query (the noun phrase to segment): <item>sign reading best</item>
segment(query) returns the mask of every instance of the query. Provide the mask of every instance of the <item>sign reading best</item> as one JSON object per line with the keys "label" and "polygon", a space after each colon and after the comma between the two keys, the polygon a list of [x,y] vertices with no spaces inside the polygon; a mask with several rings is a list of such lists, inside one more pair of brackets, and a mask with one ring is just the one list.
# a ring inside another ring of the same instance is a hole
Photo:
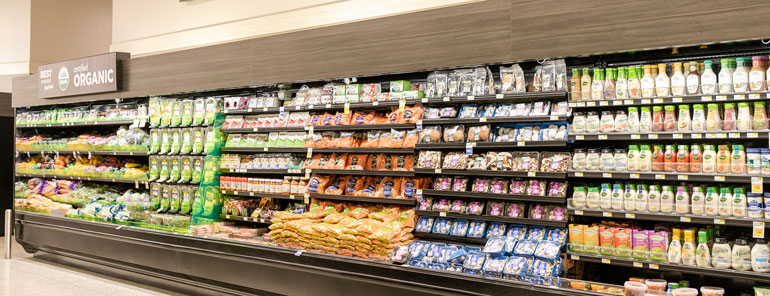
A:
{"label": "sign reading best", "polygon": [[97,93],[111,92],[120,90],[122,74],[120,69],[121,61],[129,58],[129,54],[113,52],[111,53],[44,65],[38,66],[39,86],[39,98],[50,98]]}

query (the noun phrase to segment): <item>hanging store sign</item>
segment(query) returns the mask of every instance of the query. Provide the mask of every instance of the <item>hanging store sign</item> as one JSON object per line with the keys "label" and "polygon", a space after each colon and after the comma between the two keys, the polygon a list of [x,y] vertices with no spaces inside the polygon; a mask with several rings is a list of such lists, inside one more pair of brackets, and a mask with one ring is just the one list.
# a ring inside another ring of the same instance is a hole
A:
{"label": "hanging store sign", "polygon": [[122,85],[121,80],[122,76],[121,61],[129,58],[131,54],[116,52],[39,66],[38,68],[39,86],[39,98],[50,98],[97,93],[111,92],[120,90]]}

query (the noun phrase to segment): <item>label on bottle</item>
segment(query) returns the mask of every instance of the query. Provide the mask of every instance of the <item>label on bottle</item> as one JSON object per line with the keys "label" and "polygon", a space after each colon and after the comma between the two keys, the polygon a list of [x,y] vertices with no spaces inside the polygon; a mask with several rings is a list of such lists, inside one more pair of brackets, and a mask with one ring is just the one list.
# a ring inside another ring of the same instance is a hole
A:
{"label": "label on bottle", "polygon": [[748,90],[748,75],[749,74],[744,71],[737,71],[733,73],[733,88],[735,92],[747,92]]}
{"label": "label on bottle", "polygon": [[687,94],[697,94],[699,87],[699,78],[697,74],[691,74],[687,76],[686,80]]}
{"label": "label on bottle", "polygon": [[764,79],[764,72],[760,71],[751,71],[749,74],[749,86],[751,91],[760,91],[763,89]]}

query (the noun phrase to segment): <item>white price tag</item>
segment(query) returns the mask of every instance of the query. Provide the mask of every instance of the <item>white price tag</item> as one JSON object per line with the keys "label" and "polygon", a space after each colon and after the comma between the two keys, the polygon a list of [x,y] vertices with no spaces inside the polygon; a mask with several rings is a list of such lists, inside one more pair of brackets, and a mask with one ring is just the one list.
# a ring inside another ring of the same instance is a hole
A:
{"label": "white price tag", "polygon": [[623,101],[624,105],[630,105],[634,103],[633,100],[628,99]]}
{"label": "white price tag", "polygon": [[496,94],[495,98],[497,99],[501,99],[504,98],[504,94]]}
{"label": "white price tag", "polygon": [[471,101],[475,100],[475,96],[468,96],[465,98],[469,101]]}
{"label": "white price tag", "polygon": [[575,103],[574,103],[569,103],[568,106],[572,108],[577,106],[576,105]]}
{"label": "white price tag", "polygon": [[433,171],[437,174],[438,174],[442,173],[442,169],[438,168]]}
{"label": "white price tag", "polygon": [[717,137],[716,136],[716,134],[711,133],[707,133],[706,135],[705,133],[705,137],[708,139]]}
{"label": "white price tag", "polygon": [[527,176],[530,177],[536,177],[536,172],[528,172]]}
{"label": "white price tag", "polygon": [[684,181],[688,180],[688,175],[682,174],[684,175],[680,175],[676,176],[678,177],[678,180],[682,180]]}
{"label": "white price tag", "polygon": [[625,218],[634,219],[635,219],[635,213],[625,213]]}
{"label": "white price tag", "polygon": [[652,269],[656,270],[659,269],[659,265],[657,264],[651,264],[653,263],[649,264],[649,268]]}
{"label": "white price tag", "polygon": [[713,97],[712,99],[712,96],[702,96],[701,99],[702,102],[708,102],[712,101]]}
{"label": "white price tag", "polygon": [[600,140],[605,140],[607,139],[607,135],[601,134],[603,135],[599,135],[596,137]]}
{"label": "white price tag", "polygon": [[648,139],[658,139],[658,134],[648,134]]}
{"label": "white price tag", "polygon": [[714,176],[714,181],[724,182],[725,181],[725,177],[723,176]]}
{"label": "white price tag", "polygon": [[444,102],[448,102],[450,101],[450,97],[448,96],[446,96],[442,98],[443,103]]}
{"label": "white price tag", "polygon": [[691,134],[691,138],[695,139],[699,139],[702,138],[702,134],[698,133],[693,133],[695,134]]}
{"label": "white price tag", "polygon": [[399,111],[403,111],[405,110],[406,100],[407,99],[401,98],[399,101],[399,105],[398,109]]}
{"label": "white price tag", "polygon": [[575,177],[583,177],[584,173],[583,175],[583,172],[576,172],[574,173]]}
{"label": "white price tag", "polygon": [[633,266],[638,268],[642,268],[643,267],[643,263],[639,262],[633,262]]}
{"label": "white price tag", "polygon": [[691,218],[689,217],[680,217],[680,222],[691,222]]}
{"label": "white price tag", "polygon": [[296,107],[295,105],[295,109],[296,111],[301,110],[301,106],[297,105]]}
{"label": "white price tag", "polygon": [[760,98],[760,94],[753,93],[748,95],[749,99],[758,99]]}
{"label": "white price tag", "polygon": [[379,105],[379,101],[373,101],[372,104],[372,106],[378,106]]}
{"label": "white price tag", "polygon": [[559,120],[559,116],[557,115],[551,115],[550,118],[550,120],[554,121],[555,120]]}
{"label": "white price tag", "polygon": [[741,94],[739,95],[734,95],[734,100],[743,100],[747,97],[745,95]]}
{"label": "white price tag", "polygon": [[596,106],[596,102],[586,102],[586,106],[593,107],[591,106]]}
{"label": "white price tag", "polygon": [[611,217],[613,216],[612,212],[604,212],[602,213],[603,217]]}
{"label": "white price tag", "polygon": [[472,155],[473,153],[473,151],[474,143],[466,143],[466,154],[468,155]]}
{"label": "white price tag", "polygon": [[663,99],[659,98],[655,98],[657,99],[653,99],[653,103],[658,104],[663,103]]}
{"label": "white price tag", "polygon": [[678,103],[682,102],[682,98],[680,97],[674,97],[676,98],[672,98],[672,102],[674,103]]}
{"label": "white price tag", "polygon": [[622,100],[616,100],[612,101],[613,103],[613,105],[621,105],[623,104]]}
{"label": "white price tag", "polygon": [[642,99],[641,102],[641,104],[651,104],[651,100],[649,99]]}
{"label": "white price tag", "polygon": [[639,139],[642,137],[638,134],[633,134],[629,137],[631,137],[631,139]]}
{"label": "white price tag", "polygon": [[582,135],[576,135],[576,140],[584,140],[584,136]]}
{"label": "white price tag", "polygon": [[603,173],[603,178],[612,178],[613,174],[611,173]]}
{"label": "white price tag", "polygon": [[719,138],[727,138],[727,133],[717,133],[716,137]]}
{"label": "white price tag", "polygon": [[487,118],[485,117],[480,117],[479,120],[479,122],[487,122]]}
{"label": "white price tag", "polygon": [[439,216],[442,217],[446,217],[446,212],[439,212]]}
{"label": "white price tag", "polygon": [[307,109],[310,110],[314,109],[314,105],[311,104],[307,106]]}
{"label": "white price tag", "polygon": [[609,102],[607,101],[600,101],[599,104],[601,106],[608,106],[609,104]]}
{"label": "white price tag", "polygon": [[760,194],[764,192],[763,189],[763,177],[752,177],[751,180],[751,192],[754,193],[760,193]]}
{"label": "white price tag", "polygon": [[749,132],[748,134],[747,132],[747,138],[758,138],[758,133],[753,132]]}
{"label": "white price tag", "polygon": [[526,142],[522,141],[518,141],[517,144],[517,146],[526,146]]}
{"label": "white price tag", "polygon": [[575,210],[574,213],[576,215],[584,215],[584,212],[581,210]]}
{"label": "white price tag", "polygon": [[347,101],[344,105],[343,110],[344,114],[349,114],[350,112],[350,103],[348,102]]}
{"label": "white price tag", "polygon": [[666,175],[664,174],[655,174],[655,179],[660,180],[664,180],[666,179]]}
{"label": "white price tag", "polygon": [[740,138],[740,133],[730,133],[728,134],[729,138]]}
{"label": "white price tag", "polygon": [[716,101],[725,101],[727,100],[727,96],[721,95],[717,96],[716,97]]}
{"label": "white price tag", "polygon": [[640,177],[641,176],[637,173],[631,173],[630,175],[629,173],[629,178],[634,179],[639,179]]}
{"label": "white price tag", "polygon": [[602,258],[601,261],[604,264],[611,264],[611,259],[607,258]]}
{"label": "white price tag", "polygon": [[417,132],[418,131],[422,131],[423,127],[423,125],[422,120],[417,120],[416,125]]}
{"label": "white price tag", "polygon": [[252,131],[254,132],[258,132],[259,130],[259,128],[255,127],[255,129],[254,127]]}
{"label": "white price tag", "polygon": [[312,158],[313,150],[313,148],[309,148],[308,147],[307,152],[306,158],[308,159]]}
{"label": "white price tag", "polygon": [[673,134],[672,137],[674,139],[681,139],[683,138],[683,134],[680,134],[676,133],[678,134]]}
{"label": "white price tag", "polygon": [[587,105],[583,102],[578,102],[577,105],[577,107],[584,107]]}
{"label": "white price tag", "polygon": [[580,256],[578,255],[571,255],[571,259],[574,260],[580,260]]}
{"label": "white price tag", "polygon": [[714,224],[718,224],[721,225],[725,224],[725,220],[723,219],[714,219]]}

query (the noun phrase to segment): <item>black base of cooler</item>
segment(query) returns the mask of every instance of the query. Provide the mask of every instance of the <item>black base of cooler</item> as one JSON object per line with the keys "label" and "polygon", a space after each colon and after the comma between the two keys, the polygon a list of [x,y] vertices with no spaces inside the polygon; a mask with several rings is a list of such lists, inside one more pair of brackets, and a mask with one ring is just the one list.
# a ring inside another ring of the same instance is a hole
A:
{"label": "black base of cooler", "polygon": [[297,250],[273,246],[247,244],[115,225],[26,212],[17,212],[15,222],[16,240],[29,252],[38,252],[37,257],[86,268],[143,283],[192,295],[226,294],[237,295],[249,294],[266,295],[523,295],[596,295],[548,287],[540,287],[520,282],[482,278],[469,275],[407,267],[361,259],[311,252],[297,254]]}

